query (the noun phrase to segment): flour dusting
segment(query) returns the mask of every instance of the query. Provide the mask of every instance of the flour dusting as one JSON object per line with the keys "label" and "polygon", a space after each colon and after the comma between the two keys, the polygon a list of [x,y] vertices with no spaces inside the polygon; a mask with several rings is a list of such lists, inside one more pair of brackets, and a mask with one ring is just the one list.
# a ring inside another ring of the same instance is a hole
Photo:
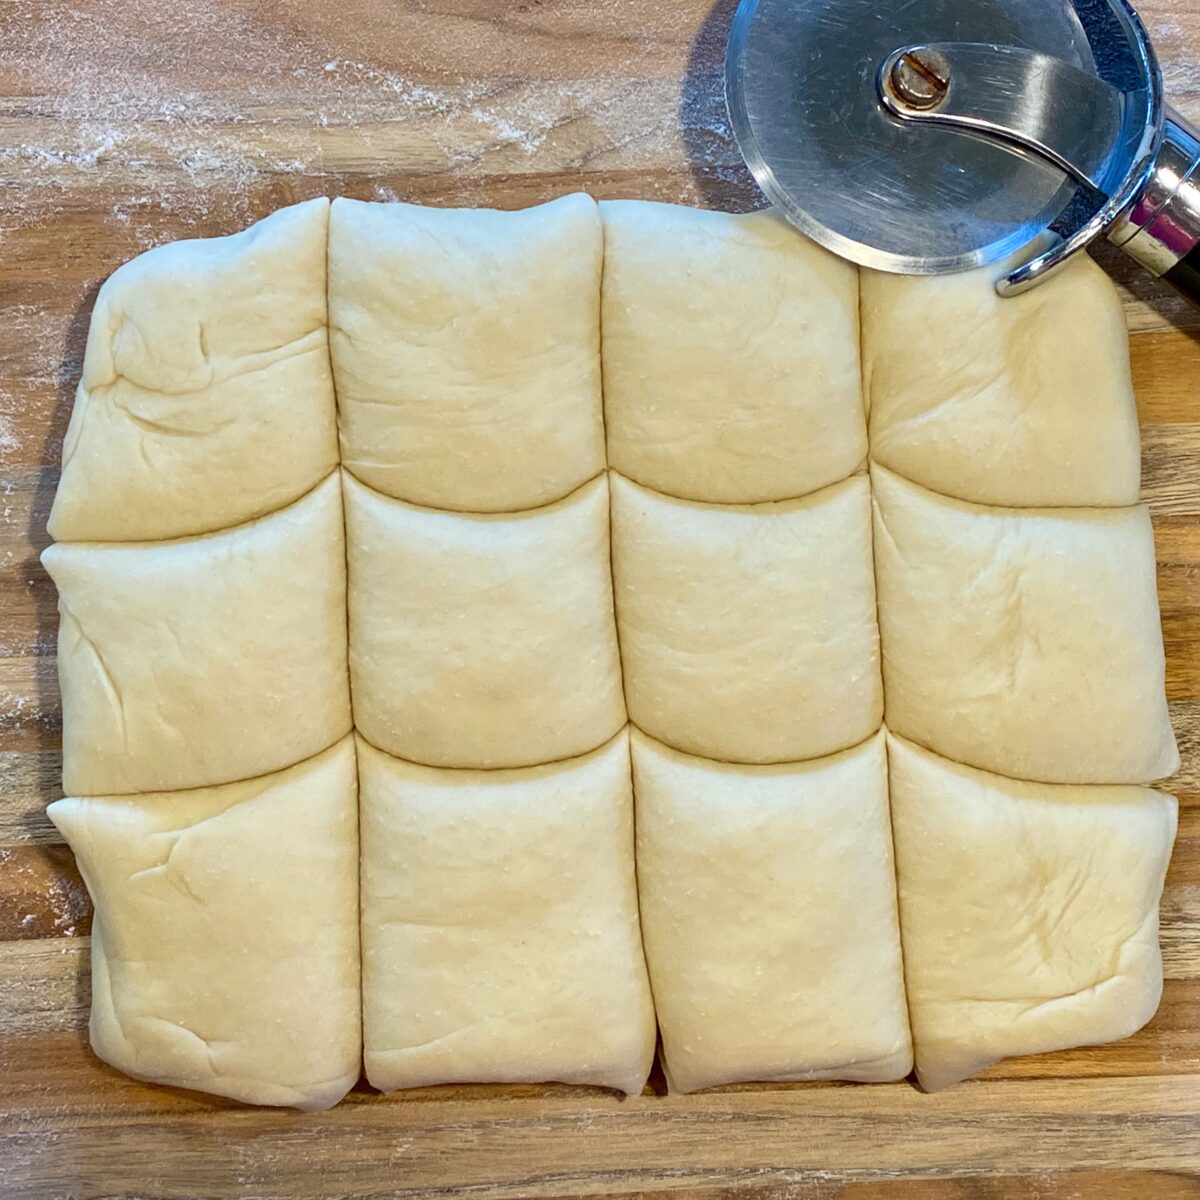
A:
{"label": "flour dusting", "polygon": [[[5,463],[9,457],[19,449],[21,444],[16,434],[12,418],[7,414],[0,412],[0,464]],[[9,398],[7,393],[0,391],[0,404]],[[10,509],[7,505],[4,516],[8,517]]]}
{"label": "flour dusting", "polygon": [[71,203],[73,194],[103,182],[111,199],[111,217],[141,245],[161,238],[159,214],[202,227],[214,218],[231,227],[262,211],[253,191],[289,179],[344,173],[351,162],[358,170],[470,176],[484,170],[565,172],[598,163],[634,170],[690,155],[720,178],[741,170],[725,118],[717,69],[698,96],[689,94],[682,80],[613,65],[611,74],[561,81],[514,76],[476,79],[441,73],[422,80],[354,58],[329,53],[328,37],[284,21],[264,26],[220,0],[190,0],[181,5],[129,6],[118,0],[73,5],[59,0],[11,0],[12,18],[0,47],[0,76],[8,83],[0,106],[10,137],[0,148],[0,178],[10,199],[0,215],[0,230],[24,227]]}

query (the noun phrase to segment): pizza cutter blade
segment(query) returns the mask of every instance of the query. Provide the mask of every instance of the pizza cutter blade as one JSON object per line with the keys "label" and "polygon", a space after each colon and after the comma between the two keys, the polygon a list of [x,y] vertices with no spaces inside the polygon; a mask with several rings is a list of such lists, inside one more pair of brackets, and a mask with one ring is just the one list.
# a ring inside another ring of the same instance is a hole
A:
{"label": "pizza cutter blade", "polygon": [[1184,121],[1164,106],[1160,69],[1142,24],[1125,0],[741,0],[731,29],[726,64],[726,95],[733,128],[748,165],[765,193],[805,234],[848,259],[880,270],[929,275],[1010,260],[997,286],[1005,294],[1025,290],[1102,232],[1200,304],[1200,142]]}

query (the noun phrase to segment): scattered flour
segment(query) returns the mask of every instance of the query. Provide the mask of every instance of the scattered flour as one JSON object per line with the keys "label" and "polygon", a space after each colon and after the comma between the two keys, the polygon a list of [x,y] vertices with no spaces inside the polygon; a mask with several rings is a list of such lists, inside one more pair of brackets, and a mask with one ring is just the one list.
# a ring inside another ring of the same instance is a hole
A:
{"label": "scattered flour", "polygon": [[[6,464],[7,459],[19,449],[21,444],[16,435],[13,420],[7,413],[0,412],[0,465]],[[7,394],[0,390],[0,404],[6,399]],[[10,506],[6,505],[4,515],[7,519]]]}
{"label": "scattered flour", "polygon": [[187,0],[186,4],[131,6],[120,0],[8,0],[12,11],[0,49],[0,76],[5,82],[0,117],[11,133],[0,149],[0,180],[8,200],[0,214],[0,231],[42,222],[48,212],[69,204],[73,193],[104,182],[115,222],[130,231],[139,246],[161,240],[164,214],[172,231],[184,225],[234,227],[262,209],[253,191],[281,180],[328,176],[328,190],[336,190],[347,169],[377,163],[380,173],[471,175],[487,170],[564,172],[594,164],[634,170],[688,157],[719,179],[733,179],[742,171],[724,115],[719,66],[715,61],[696,96],[680,80],[618,62],[605,74],[561,82],[511,77],[415,79],[351,57],[331,56],[320,34],[284,20],[265,26],[221,0]]}

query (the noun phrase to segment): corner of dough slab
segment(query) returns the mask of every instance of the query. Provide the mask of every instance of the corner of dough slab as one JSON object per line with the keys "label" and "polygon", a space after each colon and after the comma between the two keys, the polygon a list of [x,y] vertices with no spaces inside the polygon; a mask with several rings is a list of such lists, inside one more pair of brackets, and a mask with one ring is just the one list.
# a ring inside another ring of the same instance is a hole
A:
{"label": "corner of dough slab", "polygon": [[1149,515],[1144,507],[1073,509],[997,508],[944,497],[875,465],[871,472],[875,510],[875,562],[888,727],[954,760],[1014,777],[1060,783],[1144,783],[1171,776],[1180,761],[1166,701],[1164,652],[1156,585],[1155,549]]}
{"label": "corner of dough slab", "polygon": [[465,512],[512,512],[559,500],[605,468],[600,371],[600,299],[602,232],[594,200],[577,193],[532,208],[511,212],[336,200],[332,212],[329,244],[331,351],[340,409],[343,462],[358,478],[383,493],[405,502]]}
{"label": "corner of dough slab", "polygon": [[912,1049],[905,1002],[888,809],[883,732],[840,754],[805,762],[760,767],[709,761],[670,749],[635,731],[631,750],[637,807],[637,860],[643,931],[664,1048],[664,1065],[672,1092],[690,1092],[733,1082],[832,1079],[880,1082],[904,1078],[912,1067]]}
{"label": "corner of dough slab", "polygon": [[695,501],[747,503],[796,498],[848,476],[864,463],[867,441],[860,373],[857,270],[806,239],[773,211],[736,215],[646,201],[606,201],[599,204],[605,235],[602,301],[602,344],[605,414],[610,466],[647,486]]}
{"label": "corner of dough slab", "polygon": [[654,1059],[655,1025],[638,918],[628,737],[624,728],[606,744],[578,758],[531,768],[478,771],[420,767],[385,754],[360,739],[365,1063],[369,1081],[384,1091],[452,1082],[561,1082],[609,1087],[631,1094],[641,1092]]}
{"label": "corner of dough slab", "polygon": [[361,1063],[359,972],[357,794],[354,740],[348,736],[311,760],[258,779],[190,791],[63,799],[49,806],[48,815],[73,849],[93,902],[91,1041],[97,1056],[137,1079],[221,1095],[254,1104],[316,1109],[332,1106],[356,1083]]}
{"label": "corner of dough slab", "polygon": [[240,233],[218,238],[179,241],[154,248],[117,269],[100,289],[91,317],[82,375],[64,445],[62,475],[48,522],[55,540],[114,541],[165,539],[209,532],[259,517],[297,499],[337,466],[336,408],[329,365],[326,302],[326,258],[329,200],[321,198],[280,210]]}
{"label": "corner of dough slab", "polygon": [[910,277],[863,270],[862,275],[863,362],[873,460],[929,488],[976,503],[1010,506],[1117,506],[1137,503],[1140,479],[1140,445],[1123,308],[1111,279],[1084,253],[1038,287],[1018,297],[1001,298],[993,288],[999,267],[937,277]]}
{"label": "corner of dough slab", "polygon": [[944,1088],[1003,1058],[1115,1041],[1134,1033],[1154,1015],[1161,995],[1162,969],[1158,938],[1158,908],[1176,826],[1176,798],[1143,787],[1055,785],[1017,781],[954,763],[889,733],[888,762],[904,963],[918,1079],[927,1091]]}

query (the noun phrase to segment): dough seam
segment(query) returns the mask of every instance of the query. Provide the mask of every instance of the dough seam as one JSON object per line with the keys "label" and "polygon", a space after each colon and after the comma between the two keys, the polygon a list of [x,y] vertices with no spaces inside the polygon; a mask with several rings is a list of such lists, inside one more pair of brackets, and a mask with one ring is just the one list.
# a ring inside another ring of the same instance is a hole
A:
{"label": "dough seam", "polygon": [[[382,490],[365,481],[348,465],[341,463],[339,468],[358,485],[385,500],[419,510],[469,518],[506,518],[536,513],[562,503],[603,477],[617,476],[644,490],[678,503],[705,508],[730,509],[746,509],[763,508],[770,505],[795,503],[809,499],[858,477],[869,477],[869,463],[865,460],[860,467],[846,475],[803,493],[757,501],[741,502],[711,501],[687,497],[646,484],[615,467],[606,466],[561,495],[537,505],[514,509],[481,510],[453,508],[418,503]],[[611,575],[612,554],[610,538],[610,571]],[[610,492],[610,523],[611,527],[611,496]]]}
{"label": "dough seam", "polygon": [[878,737],[882,733],[890,735],[891,731],[882,723],[870,733],[857,741],[821,754],[800,758],[792,758],[768,761],[755,760],[751,761],[714,757],[683,749],[660,737],[649,733],[630,719],[628,728],[642,738],[680,756],[717,767],[728,767],[736,770],[761,768],[768,771],[775,768],[789,768],[822,761],[859,750]]}
{"label": "dough seam", "polygon": [[804,493],[758,501],[743,502],[711,501],[682,496],[644,483],[615,467],[608,467],[604,473],[620,478],[643,490],[681,504],[707,509],[739,510],[754,509],[763,509],[773,505],[787,505],[809,500],[859,477],[867,477],[869,483],[869,473],[865,465],[845,475]]}
{"label": "dough seam", "polygon": [[120,798],[132,798],[153,795],[166,795],[192,792],[209,788],[218,788],[250,783],[289,771],[315,760],[328,752],[351,735],[357,733],[357,728],[352,725],[320,750],[289,763],[264,771],[215,784],[201,785],[190,787],[166,787],[94,793],[75,791],[62,798],[86,800]]}
{"label": "dough seam", "polygon": [[[911,486],[950,503],[1001,515],[1007,513],[1022,516],[1032,516],[1040,514],[1062,515],[1067,516],[1077,514],[1113,514],[1129,510],[1148,507],[1143,499],[1135,503],[1118,505],[997,505],[984,503],[930,487],[925,483],[904,474],[871,454],[868,458],[867,475],[873,467],[888,473]],[[874,487],[872,483],[872,499],[874,500]]]}
{"label": "dough seam", "polygon": [[364,734],[356,725],[352,733],[372,750],[394,761],[429,771],[489,774],[520,772],[564,765],[581,760],[595,754],[618,738],[627,730],[641,731],[627,718],[618,729],[595,745],[578,753],[555,759],[542,759],[517,765],[480,767],[476,766],[449,766],[438,763],[428,763],[396,754],[379,746]]}
{"label": "dough seam", "polygon": [[503,519],[531,515],[562,504],[593,484],[611,474],[610,469],[606,467],[585,479],[562,495],[534,506],[508,510],[485,510],[449,508],[418,503],[386,492],[365,481],[349,466],[342,463],[338,468],[357,485],[384,501],[421,511],[478,520]]}
{"label": "dough seam", "polygon": [[50,545],[82,546],[101,549],[111,547],[115,549],[148,548],[192,543],[236,532],[277,516],[307,500],[332,478],[339,475],[342,469],[341,462],[298,495],[284,503],[241,522],[169,538],[116,540],[110,539],[91,539],[73,538],[52,541]]}

